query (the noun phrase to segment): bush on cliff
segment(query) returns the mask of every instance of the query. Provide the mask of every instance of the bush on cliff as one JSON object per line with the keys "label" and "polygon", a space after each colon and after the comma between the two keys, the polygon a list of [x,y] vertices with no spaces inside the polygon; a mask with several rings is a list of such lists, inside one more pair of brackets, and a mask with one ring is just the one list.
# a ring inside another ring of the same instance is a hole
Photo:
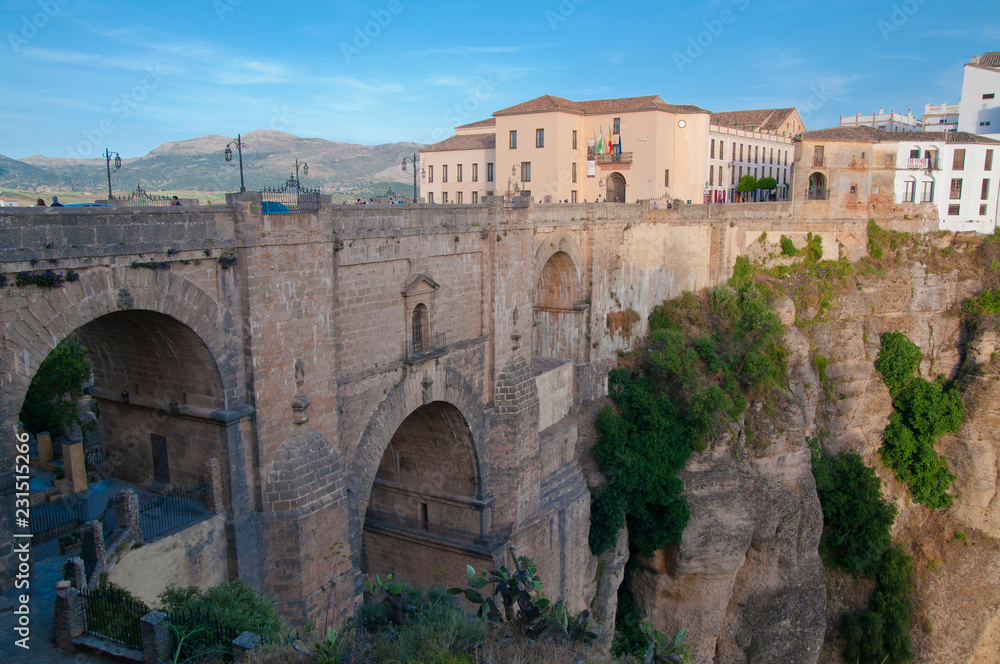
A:
{"label": "bush on cliff", "polygon": [[628,523],[631,547],[647,556],[669,543],[679,541],[689,518],[689,509],[682,495],[683,483],[675,476],[688,460],[691,450],[704,451],[709,440],[734,424],[752,400],[766,401],[771,391],[784,385],[786,352],[782,344],[783,328],[756,284],[733,279],[732,283],[696,294],[688,292],[655,308],[649,319],[650,335],[637,350],[622,355],[619,367],[609,375],[609,393],[616,408],[606,407],[599,415],[597,425],[599,439],[592,452],[610,483],[593,494],[590,539],[591,548],[597,555],[615,545],[621,525]]}
{"label": "bush on cliff", "polygon": [[[72,335],[57,345],[39,367],[26,394],[19,417],[27,430],[35,434],[47,430],[55,441],[66,435],[73,422],[80,422],[74,398],[81,396],[81,388],[90,377],[92,369],[85,347],[76,335]],[[65,398],[67,394],[72,398]]]}
{"label": "bush on cliff", "polygon": [[883,445],[880,451],[885,464],[894,470],[897,478],[906,484],[914,501],[933,509],[951,506],[952,498],[948,492],[955,477],[949,470],[946,458],[935,451],[934,446],[937,438],[943,434],[957,432],[965,418],[964,404],[958,391],[944,385],[940,381],[930,382],[917,375],[922,355],[919,348],[901,333],[887,333],[882,338],[880,352],[874,364],[890,391],[895,412],[890,416],[890,422],[883,434]]}

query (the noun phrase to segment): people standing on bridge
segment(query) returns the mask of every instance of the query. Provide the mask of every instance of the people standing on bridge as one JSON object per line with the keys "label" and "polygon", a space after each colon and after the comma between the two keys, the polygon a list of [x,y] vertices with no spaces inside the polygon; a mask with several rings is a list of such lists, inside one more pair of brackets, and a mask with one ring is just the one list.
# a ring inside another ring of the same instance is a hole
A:
{"label": "people standing on bridge", "polygon": [[45,200],[42,198],[38,198],[36,202],[36,206],[39,207],[45,207],[47,206]]}
{"label": "people standing on bridge", "polygon": [[52,199],[52,203],[50,207],[65,207],[59,201],[57,196],[53,196]]}
{"label": "people standing on bridge", "polygon": [[181,206],[180,200],[179,199],[176,195],[172,197],[171,207],[172,206]]}

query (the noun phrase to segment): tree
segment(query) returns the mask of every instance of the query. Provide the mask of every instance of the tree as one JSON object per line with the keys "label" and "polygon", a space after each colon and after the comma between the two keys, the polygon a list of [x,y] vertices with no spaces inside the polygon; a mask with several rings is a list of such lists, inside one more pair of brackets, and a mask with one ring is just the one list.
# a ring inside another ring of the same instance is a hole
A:
{"label": "tree", "polygon": [[744,193],[743,200],[745,202],[747,197],[746,194],[750,192],[756,191],[759,187],[757,180],[752,176],[748,174],[741,177],[737,186],[737,192]]}
{"label": "tree", "polygon": [[772,177],[768,176],[769,177],[764,177],[757,181],[757,188],[771,192],[777,189],[778,183],[776,179]]}
{"label": "tree", "polygon": [[35,434],[47,430],[54,440],[63,437],[73,422],[79,422],[79,416],[74,399],[82,394],[81,387],[90,377],[92,369],[85,347],[77,336],[72,335],[60,343],[41,364],[30,385],[19,416],[26,429]]}

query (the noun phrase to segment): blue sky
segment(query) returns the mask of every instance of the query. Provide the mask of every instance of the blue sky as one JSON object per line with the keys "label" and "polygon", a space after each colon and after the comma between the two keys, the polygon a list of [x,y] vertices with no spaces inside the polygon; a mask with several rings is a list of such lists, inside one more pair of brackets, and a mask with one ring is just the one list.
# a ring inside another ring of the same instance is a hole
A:
{"label": "blue sky", "polygon": [[0,154],[17,158],[33,155],[94,157],[108,147],[126,157],[141,156],[161,143],[215,133],[229,136],[267,127],[302,136],[374,144],[408,140],[425,143],[446,138],[454,125],[486,118],[494,111],[546,93],[579,99],[659,94],[670,103],[692,103],[714,111],[797,106],[811,129],[837,125],[840,113],[871,112],[881,106],[922,114],[924,104],[959,101],[963,65],[974,54],[1000,49],[1000,11],[995,2],[951,3],[938,0],[811,2],[807,1],[719,0],[697,3],[574,0],[510,1],[499,3],[394,0],[276,3],[253,0],[180,0],[168,3],[128,3],[103,0],[0,0],[4,36],[0,44],[3,95],[0,104]]}

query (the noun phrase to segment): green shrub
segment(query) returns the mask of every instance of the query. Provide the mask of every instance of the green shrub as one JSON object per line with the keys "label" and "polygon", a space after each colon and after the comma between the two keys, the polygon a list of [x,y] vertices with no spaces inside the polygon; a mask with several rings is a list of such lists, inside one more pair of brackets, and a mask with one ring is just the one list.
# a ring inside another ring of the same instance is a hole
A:
{"label": "green shrub", "polygon": [[63,437],[73,422],[80,423],[75,401],[81,394],[82,385],[91,377],[92,366],[87,356],[87,352],[80,339],[75,334],[68,337],[55,347],[38,368],[26,394],[19,417],[27,430],[35,434],[47,430],[55,441]]}
{"label": "green shrub", "polygon": [[784,256],[793,257],[798,255],[799,251],[794,245],[793,241],[783,234],[780,238],[781,254]]}
{"label": "green shrub", "polygon": [[910,597],[912,593],[912,558],[896,546],[886,550],[879,563],[876,577],[876,587],[867,611],[847,613],[841,626],[849,644],[843,654],[847,661],[865,664],[900,664],[912,660],[914,655],[911,649],[910,627],[913,619],[913,609]]}
{"label": "green shrub", "polygon": [[703,451],[710,439],[734,424],[752,399],[766,399],[775,388],[784,386],[786,353],[782,344],[783,328],[756,285],[748,282],[737,289],[727,284],[699,294],[686,293],[655,308],[650,317],[650,334],[639,350],[622,356],[621,367],[609,374],[609,393],[615,405],[601,411],[597,423],[599,438],[592,452],[610,483],[592,497],[590,547],[597,555],[614,545],[623,522],[628,524],[631,546],[646,556],[668,543],[679,541],[690,514],[675,472],[684,466],[692,450]]}
{"label": "green shrub", "polygon": [[875,367],[883,377],[893,399],[894,412],[883,434],[883,443],[880,453],[885,464],[894,470],[897,478],[906,484],[913,500],[934,510],[952,505],[953,499],[948,492],[955,478],[948,468],[947,459],[935,451],[934,446],[937,438],[943,434],[957,432],[965,417],[964,404],[957,390],[946,387],[939,382],[930,382],[917,375],[921,354],[919,348],[899,332],[884,335]]}
{"label": "green shrub", "polygon": [[839,564],[856,577],[874,577],[884,552],[891,546],[891,529],[897,513],[896,505],[881,496],[881,481],[872,469],[866,466],[860,456],[854,453],[843,452],[835,456],[814,458],[813,470],[824,517],[824,530],[821,542],[821,550],[826,558]]}

